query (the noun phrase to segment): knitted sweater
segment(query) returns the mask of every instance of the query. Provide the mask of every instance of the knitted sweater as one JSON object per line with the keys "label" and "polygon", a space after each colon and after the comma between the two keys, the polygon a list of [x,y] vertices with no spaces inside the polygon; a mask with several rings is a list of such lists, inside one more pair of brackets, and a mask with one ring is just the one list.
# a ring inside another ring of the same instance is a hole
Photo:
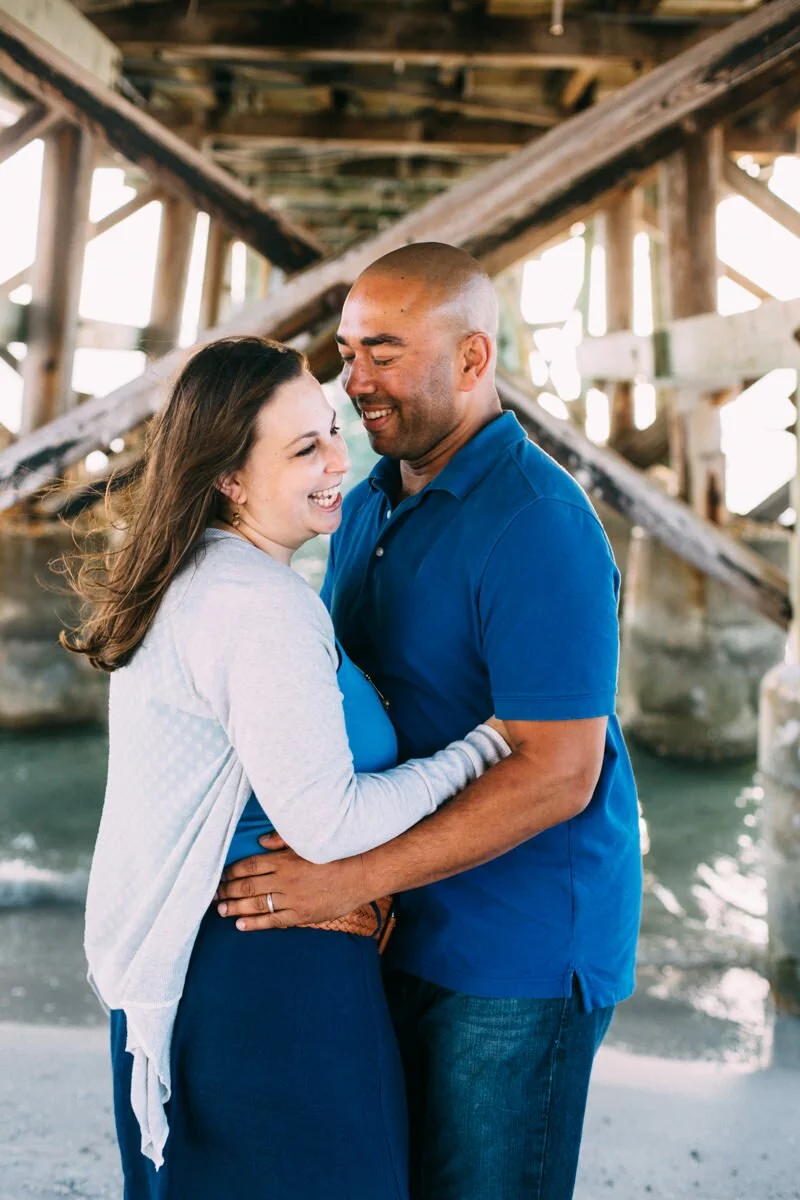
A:
{"label": "knitted sweater", "polygon": [[217,888],[229,843],[251,791],[259,798],[277,831],[299,855],[318,863],[362,853],[404,832],[509,752],[504,740],[484,725],[427,760],[412,761],[380,774],[355,774],[347,738],[337,676],[338,657],[329,615],[314,591],[296,574],[236,535],[209,529],[191,562],[170,585],[151,628],[129,664],[112,674],[110,694],[110,744],[107,788],[88,888],[85,943],[90,981],[105,1006],[126,1012],[129,1050],[133,1056],[132,1105],[142,1130],[142,1151],[160,1167],[168,1129],[163,1105],[170,1095],[169,1051],[173,1025],[196,933]]}

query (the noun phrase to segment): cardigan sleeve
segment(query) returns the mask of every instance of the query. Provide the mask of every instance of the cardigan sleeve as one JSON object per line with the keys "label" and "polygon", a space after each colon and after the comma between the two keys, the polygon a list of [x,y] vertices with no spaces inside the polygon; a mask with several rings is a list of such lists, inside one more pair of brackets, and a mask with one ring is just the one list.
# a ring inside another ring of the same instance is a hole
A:
{"label": "cardigan sleeve", "polygon": [[510,752],[503,738],[484,725],[429,758],[411,761],[382,773],[356,774],[346,732],[341,694],[337,682],[337,654],[330,617],[314,591],[290,570],[265,558],[263,564],[253,558],[253,548],[238,548],[240,563],[237,572],[202,572],[196,582],[199,596],[183,613],[186,668],[198,693],[224,728],[252,788],[279,834],[299,855],[313,862],[325,862],[367,851],[405,832]]}

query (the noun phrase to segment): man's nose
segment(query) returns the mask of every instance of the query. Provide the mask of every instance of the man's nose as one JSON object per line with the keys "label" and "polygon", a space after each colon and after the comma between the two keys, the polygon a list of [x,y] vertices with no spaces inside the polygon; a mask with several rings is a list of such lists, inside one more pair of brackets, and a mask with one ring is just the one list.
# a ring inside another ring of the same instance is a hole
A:
{"label": "man's nose", "polygon": [[362,394],[371,394],[375,389],[375,383],[369,367],[361,363],[353,362],[349,367],[345,383],[345,389],[348,395],[352,399]]}

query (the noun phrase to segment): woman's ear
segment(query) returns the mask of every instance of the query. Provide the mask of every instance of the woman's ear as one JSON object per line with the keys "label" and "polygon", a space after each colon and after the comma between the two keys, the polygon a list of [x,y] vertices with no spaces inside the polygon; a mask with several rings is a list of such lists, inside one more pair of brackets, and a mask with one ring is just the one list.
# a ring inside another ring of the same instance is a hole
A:
{"label": "woman's ear", "polygon": [[239,506],[246,502],[246,495],[242,484],[237,474],[233,473],[228,475],[221,476],[216,483],[217,490],[233,504]]}

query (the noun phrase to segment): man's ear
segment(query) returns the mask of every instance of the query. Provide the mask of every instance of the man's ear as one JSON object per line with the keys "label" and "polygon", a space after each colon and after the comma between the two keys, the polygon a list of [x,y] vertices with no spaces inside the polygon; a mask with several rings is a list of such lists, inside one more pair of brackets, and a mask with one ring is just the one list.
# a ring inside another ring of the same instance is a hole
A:
{"label": "man's ear", "polygon": [[493,352],[493,344],[491,338],[486,334],[478,332],[469,335],[464,339],[461,349],[461,362],[460,379],[462,390],[468,391],[475,387],[480,380],[485,376],[491,365]]}

